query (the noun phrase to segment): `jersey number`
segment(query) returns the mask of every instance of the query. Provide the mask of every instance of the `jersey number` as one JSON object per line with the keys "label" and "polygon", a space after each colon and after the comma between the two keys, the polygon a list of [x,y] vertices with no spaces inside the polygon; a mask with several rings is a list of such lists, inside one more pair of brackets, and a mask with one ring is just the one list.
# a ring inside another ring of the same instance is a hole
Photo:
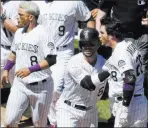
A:
{"label": "jersey number", "polygon": [[99,96],[101,96],[103,94],[104,90],[105,87],[103,87],[99,89],[98,97]]}
{"label": "jersey number", "polygon": [[60,26],[59,29],[59,36],[64,36],[65,32],[65,26]]}
{"label": "jersey number", "polygon": [[32,66],[36,64],[38,64],[37,57],[35,56],[31,56],[30,58],[31,64]]}
{"label": "jersey number", "polygon": [[142,64],[141,55],[138,55],[136,59],[136,63],[138,63],[137,67],[136,68],[136,72],[137,76],[138,76],[143,73],[142,66]]}
{"label": "jersey number", "polygon": [[4,27],[3,26],[3,30],[7,38],[8,38],[12,37],[12,33],[9,31]]}
{"label": "jersey number", "polygon": [[117,72],[116,71],[112,71],[111,74],[111,78],[115,81],[119,80],[117,78]]}

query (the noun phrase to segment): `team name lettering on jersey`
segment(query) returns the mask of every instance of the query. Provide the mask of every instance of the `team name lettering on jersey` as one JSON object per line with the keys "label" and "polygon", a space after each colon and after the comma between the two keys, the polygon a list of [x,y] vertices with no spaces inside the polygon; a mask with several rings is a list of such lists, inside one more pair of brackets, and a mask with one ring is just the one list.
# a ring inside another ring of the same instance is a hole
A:
{"label": "team name lettering on jersey", "polygon": [[16,51],[17,50],[24,50],[36,53],[38,52],[38,48],[39,46],[26,43],[18,43],[20,44],[15,44]]}
{"label": "team name lettering on jersey", "polygon": [[51,20],[64,21],[64,22],[67,21],[68,17],[68,15],[66,15],[55,13],[51,13],[49,14],[45,14],[40,17],[42,20]]}
{"label": "team name lettering on jersey", "polygon": [[136,50],[137,50],[135,45],[134,44],[130,44],[127,48],[127,50],[132,56]]}

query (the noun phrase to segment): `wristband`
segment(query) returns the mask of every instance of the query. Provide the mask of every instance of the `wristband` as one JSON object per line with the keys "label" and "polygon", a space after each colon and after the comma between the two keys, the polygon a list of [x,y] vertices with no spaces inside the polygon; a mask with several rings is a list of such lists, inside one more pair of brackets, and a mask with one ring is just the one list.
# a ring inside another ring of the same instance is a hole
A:
{"label": "wristband", "polygon": [[35,64],[37,65],[34,65],[30,67],[29,68],[29,69],[31,73],[36,71],[40,71],[41,69],[40,65],[39,64]]}
{"label": "wristband", "polygon": [[13,61],[9,60],[8,59],[6,66],[5,64],[4,70],[8,70],[8,71],[13,67],[15,63]]}

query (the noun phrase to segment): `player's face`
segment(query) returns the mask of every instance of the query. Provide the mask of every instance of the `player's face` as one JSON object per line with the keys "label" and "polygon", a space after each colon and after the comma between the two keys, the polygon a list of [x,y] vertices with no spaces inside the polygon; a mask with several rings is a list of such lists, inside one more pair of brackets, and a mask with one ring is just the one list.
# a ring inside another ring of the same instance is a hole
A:
{"label": "player's face", "polygon": [[19,27],[23,27],[27,25],[30,21],[30,14],[27,13],[24,9],[20,8],[18,10],[18,16],[19,14],[17,21],[18,19],[18,25]]}
{"label": "player's face", "polygon": [[82,45],[82,51],[84,55],[84,56],[89,57],[93,56],[97,51],[98,48],[99,47],[91,43],[87,43],[89,44]]}
{"label": "player's face", "polygon": [[99,35],[101,43],[103,44],[101,45],[109,45],[109,37],[106,31],[106,26],[104,25],[102,25],[100,31]]}

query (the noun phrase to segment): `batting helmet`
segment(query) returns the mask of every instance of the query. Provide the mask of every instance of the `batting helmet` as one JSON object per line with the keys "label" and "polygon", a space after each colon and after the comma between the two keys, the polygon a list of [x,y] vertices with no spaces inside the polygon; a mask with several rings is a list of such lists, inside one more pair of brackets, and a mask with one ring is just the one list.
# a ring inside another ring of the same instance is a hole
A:
{"label": "batting helmet", "polygon": [[100,46],[101,44],[99,40],[99,34],[97,30],[93,28],[86,28],[82,30],[80,34],[79,46],[81,50],[83,46]]}

